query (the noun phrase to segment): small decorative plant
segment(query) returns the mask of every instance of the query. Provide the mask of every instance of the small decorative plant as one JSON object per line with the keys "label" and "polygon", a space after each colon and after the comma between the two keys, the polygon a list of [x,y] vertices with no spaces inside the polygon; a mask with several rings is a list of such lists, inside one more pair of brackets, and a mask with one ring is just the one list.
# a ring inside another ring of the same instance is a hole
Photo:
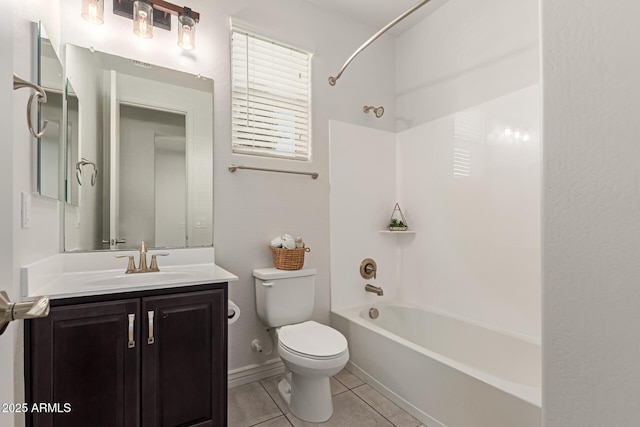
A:
{"label": "small decorative plant", "polygon": [[399,220],[395,218],[392,218],[389,224],[390,229],[391,228],[404,228],[405,226],[402,220]]}
{"label": "small decorative plant", "polygon": [[398,203],[396,203],[388,224],[387,228],[391,231],[404,231],[408,229],[408,225],[400,208]]}

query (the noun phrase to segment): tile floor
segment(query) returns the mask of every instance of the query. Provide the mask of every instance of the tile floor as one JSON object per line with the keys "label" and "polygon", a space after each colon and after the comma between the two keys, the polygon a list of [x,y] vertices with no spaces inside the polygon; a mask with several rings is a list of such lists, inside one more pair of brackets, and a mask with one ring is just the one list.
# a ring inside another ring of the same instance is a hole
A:
{"label": "tile floor", "polygon": [[279,375],[230,389],[228,399],[228,427],[248,427],[252,426],[267,427],[298,427],[302,426],[337,427],[425,427],[421,423],[392,402],[348,371],[344,370],[331,378],[331,386],[334,408],[334,415],[325,423],[307,423],[299,419],[290,413],[286,404],[278,394],[277,385],[284,375]]}

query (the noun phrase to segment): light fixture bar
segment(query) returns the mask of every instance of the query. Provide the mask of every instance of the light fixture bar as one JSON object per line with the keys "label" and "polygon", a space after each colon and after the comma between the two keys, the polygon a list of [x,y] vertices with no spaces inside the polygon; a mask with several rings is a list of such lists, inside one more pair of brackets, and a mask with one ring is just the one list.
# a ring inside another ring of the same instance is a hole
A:
{"label": "light fixture bar", "polygon": [[[113,13],[126,18],[133,19],[133,0],[113,0]],[[169,13],[158,10],[155,9],[153,19],[153,26],[167,30],[171,31],[171,16]],[[148,4],[152,2],[147,1]]]}
{"label": "light fixture bar", "polygon": [[[113,0],[113,8],[114,14],[133,19],[134,23],[133,28],[134,33],[140,37],[145,38],[153,38],[153,26],[166,29],[171,31],[171,15],[176,15],[178,18],[178,45],[185,50],[195,50],[196,24],[199,22],[200,14],[192,10],[186,6],[179,6],[163,0]],[[102,0],[82,0],[85,1],[104,1]]]}
{"label": "light fixture bar", "polygon": [[[179,15],[183,13],[184,7],[180,6],[167,2],[163,0],[146,0],[153,5],[154,9],[159,10],[163,12],[175,15]],[[196,22],[199,22],[200,13],[191,10],[191,16]]]}

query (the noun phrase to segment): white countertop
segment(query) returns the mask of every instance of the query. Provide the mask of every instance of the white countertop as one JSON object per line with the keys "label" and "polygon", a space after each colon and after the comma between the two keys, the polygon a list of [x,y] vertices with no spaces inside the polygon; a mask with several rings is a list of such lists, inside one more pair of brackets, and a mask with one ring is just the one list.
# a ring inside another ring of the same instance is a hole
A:
{"label": "white countertop", "polygon": [[236,281],[239,277],[214,264],[214,248],[187,248],[161,251],[150,250],[148,254],[148,264],[152,253],[169,252],[170,256],[158,258],[159,272],[125,274],[128,259],[116,259],[114,255],[135,255],[136,263],[139,255],[137,251],[113,251],[82,253],[65,253],[57,254],[21,268],[23,299],[29,300],[39,296],[47,296],[51,299],[55,299],[169,288]]}

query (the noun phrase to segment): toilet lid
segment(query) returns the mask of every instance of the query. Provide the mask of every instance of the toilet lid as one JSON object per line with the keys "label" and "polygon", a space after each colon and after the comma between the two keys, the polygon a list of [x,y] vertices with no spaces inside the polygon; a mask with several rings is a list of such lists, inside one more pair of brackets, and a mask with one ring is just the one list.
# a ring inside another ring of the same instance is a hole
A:
{"label": "toilet lid", "polygon": [[347,350],[347,340],[340,332],[332,328],[313,321],[309,321],[298,324],[281,327],[278,337],[281,344],[295,352],[317,357],[327,357],[340,354]]}

